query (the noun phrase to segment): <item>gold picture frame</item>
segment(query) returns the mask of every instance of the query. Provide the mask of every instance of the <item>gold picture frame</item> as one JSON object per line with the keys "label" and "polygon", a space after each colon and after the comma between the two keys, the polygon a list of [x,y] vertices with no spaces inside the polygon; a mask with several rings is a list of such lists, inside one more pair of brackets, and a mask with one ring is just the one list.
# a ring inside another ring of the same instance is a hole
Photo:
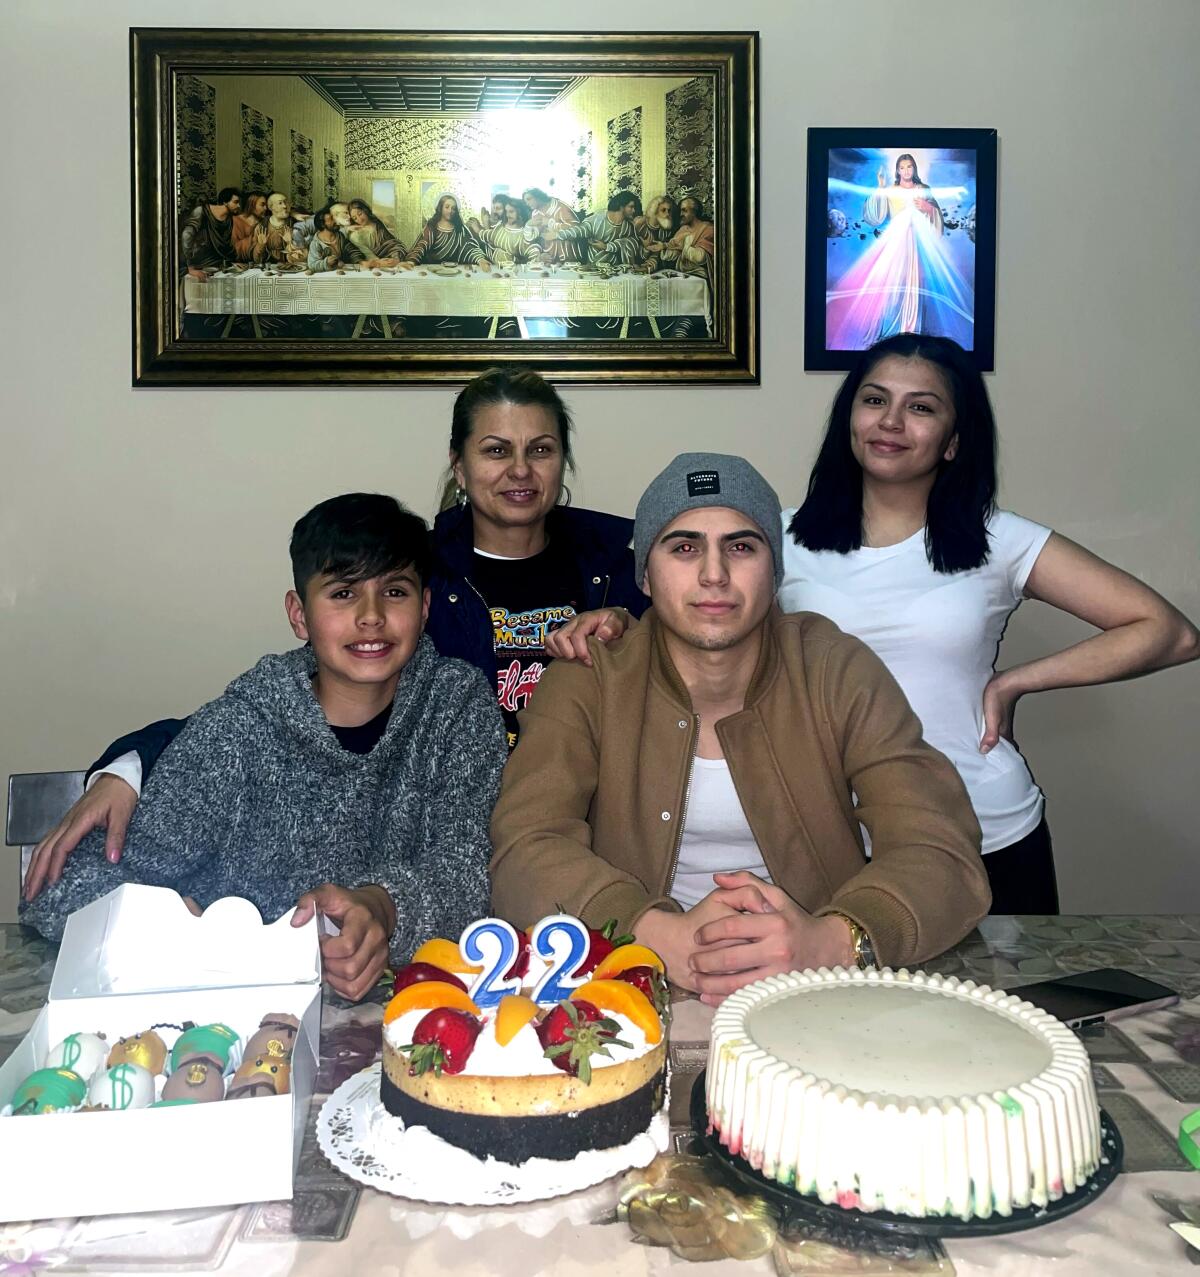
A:
{"label": "gold picture frame", "polygon": [[758,35],[752,32],[599,34],[136,29],[130,32],[133,206],[133,385],[460,383],[497,363],[530,365],[554,381],[576,383],[758,383],[757,162]]}

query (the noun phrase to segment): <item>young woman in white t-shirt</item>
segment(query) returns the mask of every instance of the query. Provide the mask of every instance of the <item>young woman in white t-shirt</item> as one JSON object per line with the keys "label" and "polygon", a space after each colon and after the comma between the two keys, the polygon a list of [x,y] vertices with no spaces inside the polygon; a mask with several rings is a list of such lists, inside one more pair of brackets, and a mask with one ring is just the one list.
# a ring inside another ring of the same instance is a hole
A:
{"label": "young woman in white t-shirt", "polygon": [[[1056,913],[1058,908],[1053,859],[1041,794],[1013,741],[1013,712],[1020,697],[1030,692],[1126,679],[1200,656],[1200,635],[1184,616],[1151,588],[1050,529],[995,507],[995,425],[986,387],[970,356],[950,339],[906,334],[884,340],[863,354],[838,391],[803,505],[785,512],[785,575],[778,597],[785,611],[811,610],[824,614],[871,646],[895,676],[923,724],[925,738],[949,757],[961,774],[980,821],[995,913]],[[1037,598],[1094,625],[1102,632],[1064,650],[996,673],[995,663],[1008,618],[1024,598]]]}
{"label": "young woman in white t-shirt", "polygon": [[[1042,794],[1012,739],[1013,711],[1025,693],[1125,679],[1200,656],[1200,633],[1154,590],[1057,533],[994,505],[996,437],[992,409],[982,377],[962,347],[945,338],[900,334],[865,351],[838,391],[803,506],[784,512],[784,579],[778,598],[785,611],[818,611],[868,644],[890,668],[922,722],[926,739],[954,762],[972,799],[983,833],[982,848],[992,887],[994,913],[1057,913],[1058,905],[1053,859]],[[996,673],[995,661],[1008,618],[1024,598],[1041,599],[1097,627],[1102,632],[1057,653]],[[553,656],[588,661],[586,639],[614,640],[626,629],[626,617],[612,609],[580,615],[547,641]]]}

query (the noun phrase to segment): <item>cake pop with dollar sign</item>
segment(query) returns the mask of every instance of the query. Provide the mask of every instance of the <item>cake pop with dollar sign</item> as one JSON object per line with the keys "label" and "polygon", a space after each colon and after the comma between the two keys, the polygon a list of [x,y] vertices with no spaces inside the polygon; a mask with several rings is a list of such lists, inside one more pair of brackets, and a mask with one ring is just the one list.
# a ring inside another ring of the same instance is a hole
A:
{"label": "cake pop with dollar sign", "polygon": [[168,1078],[162,1092],[162,1101],[208,1102],[222,1100],[225,1095],[225,1083],[222,1069],[207,1058],[191,1058],[181,1063]]}
{"label": "cake pop with dollar sign", "polygon": [[286,1094],[290,1086],[290,1065],[274,1056],[260,1055],[251,1059],[247,1058],[235,1073],[229,1088],[227,1099],[248,1098],[264,1095]]}
{"label": "cake pop with dollar sign", "polygon": [[76,1109],[85,1099],[87,1092],[87,1082],[72,1070],[57,1068],[45,1068],[36,1071],[24,1080],[13,1095],[12,1108],[14,1116],[44,1114]]}
{"label": "cake pop with dollar sign", "polygon": [[245,1058],[252,1059],[260,1055],[272,1056],[289,1063],[300,1023],[297,1017],[284,1013],[270,1013],[261,1020],[259,1028],[248,1041],[245,1051]]}
{"label": "cake pop with dollar sign", "polygon": [[173,1073],[189,1060],[208,1060],[223,1072],[228,1068],[230,1055],[238,1040],[238,1035],[227,1025],[220,1023],[187,1027],[176,1041],[171,1051],[171,1068]]}
{"label": "cake pop with dollar sign", "polygon": [[131,1063],[120,1063],[94,1075],[88,1089],[88,1100],[90,1108],[120,1111],[148,1107],[154,1102],[155,1096],[154,1076],[145,1068],[140,1065]]}
{"label": "cake pop with dollar sign", "polygon": [[72,1033],[54,1046],[47,1054],[43,1062],[43,1068],[66,1068],[88,1079],[105,1066],[110,1047],[104,1035],[92,1033]]}
{"label": "cake pop with dollar sign", "polygon": [[120,1064],[135,1064],[145,1069],[153,1075],[161,1074],[164,1070],[167,1056],[167,1048],[162,1038],[151,1028],[137,1034],[120,1038],[110,1051],[107,1060],[107,1065],[111,1067]]}

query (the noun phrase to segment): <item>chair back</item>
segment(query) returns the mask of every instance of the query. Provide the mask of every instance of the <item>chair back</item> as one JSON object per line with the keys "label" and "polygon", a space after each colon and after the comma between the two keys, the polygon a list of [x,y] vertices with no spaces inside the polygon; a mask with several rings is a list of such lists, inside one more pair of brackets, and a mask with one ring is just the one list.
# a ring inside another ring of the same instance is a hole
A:
{"label": "chair back", "polygon": [[5,842],[7,846],[21,847],[21,880],[23,884],[34,847],[84,792],[84,771],[16,774],[9,776]]}

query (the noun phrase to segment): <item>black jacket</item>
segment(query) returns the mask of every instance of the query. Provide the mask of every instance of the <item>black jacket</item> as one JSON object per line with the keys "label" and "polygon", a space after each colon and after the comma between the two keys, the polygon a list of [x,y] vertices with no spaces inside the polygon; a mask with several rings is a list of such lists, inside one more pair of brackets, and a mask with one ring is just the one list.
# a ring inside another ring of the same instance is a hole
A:
{"label": "black jacket", "polygon": [[[430,578],[431,602],[426,630],[441,654],[452,655],[477,665],[492,682],[496,674],[492,626],[485,601],[472,584],[474,551],[472,514],[469,506],[448,509],[437,516],[433,529],[434,563]],[[634,557],[629,547],[634,522],[617,516],[569,507],[554,507],[547,519],[547,536],[575,561],[579,579],[580,610],[592,610],[605,606],[621,606],[639,618],[650,603],[634,581]]]}

